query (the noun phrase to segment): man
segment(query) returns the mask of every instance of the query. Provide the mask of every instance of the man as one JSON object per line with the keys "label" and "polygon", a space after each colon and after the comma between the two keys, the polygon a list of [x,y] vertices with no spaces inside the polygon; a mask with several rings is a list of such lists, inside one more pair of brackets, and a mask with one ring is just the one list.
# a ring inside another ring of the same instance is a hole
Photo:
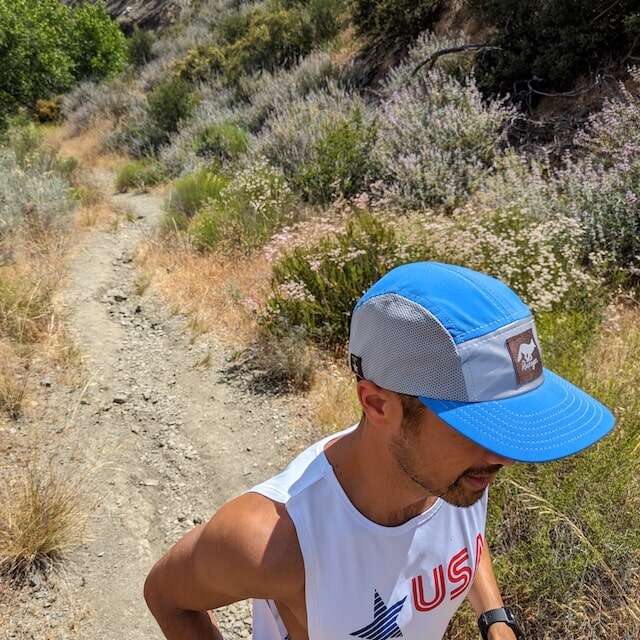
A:
{"label": "man", "polygon": [[472,270],[432,261],[403,265],[386,274],[366,292],[355,306],[350,325],[349,362],[355,374],[362,417],[358,424],[321,440],[296,457],[284,471],[225,504],[209,521],[186,534],[152,569],[145,584],[146,601],[168,640],[221,639],[209,610],[252,597],[254,640],[429,639],[441,638],[460,603],[467,596],[478,617],[481,635],[492,640],[511,640],[524,635],[500,596],[484,535],[488,487],[498,471],[514,461],[541,462],[568,456],[596,442],[613,428],[614,418],[603,405],[544,367],[537,334],[529,308],[503,282]]}

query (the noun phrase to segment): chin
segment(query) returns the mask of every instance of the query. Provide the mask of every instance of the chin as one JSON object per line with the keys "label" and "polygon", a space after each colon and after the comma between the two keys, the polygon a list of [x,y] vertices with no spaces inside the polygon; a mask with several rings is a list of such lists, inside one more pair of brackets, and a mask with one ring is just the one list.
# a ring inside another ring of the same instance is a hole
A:
{"label": "chin", "polygon": [[458,507],[467,507],[471,506],[480,500],[484,494],[484,490],[475,491],[463,490],[457,488],[447,492],[440,497],[451,505]]}

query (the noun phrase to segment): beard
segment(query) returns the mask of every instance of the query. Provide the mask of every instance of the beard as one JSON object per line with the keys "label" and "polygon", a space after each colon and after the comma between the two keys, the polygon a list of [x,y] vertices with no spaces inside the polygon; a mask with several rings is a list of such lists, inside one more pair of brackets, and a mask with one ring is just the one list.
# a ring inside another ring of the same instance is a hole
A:
{"label": "beard", "polygon": [[421,473],[421,468],[414,459],[413,453],[416,449],[406,435],[403,437],[395,437],[390,444],[390,450],[400,470],[412,481],[424,489],[428,495],[439,497],[455,507],[469,507],[476,503],[483,495],[486,489],[473,489],[464,485],[462,481],[465,476],[484,474],[496,473],[503,465],[495,465],[483,468],[469,468],[459,475],[457,479],[446,487],[436,487],[432,481]]}

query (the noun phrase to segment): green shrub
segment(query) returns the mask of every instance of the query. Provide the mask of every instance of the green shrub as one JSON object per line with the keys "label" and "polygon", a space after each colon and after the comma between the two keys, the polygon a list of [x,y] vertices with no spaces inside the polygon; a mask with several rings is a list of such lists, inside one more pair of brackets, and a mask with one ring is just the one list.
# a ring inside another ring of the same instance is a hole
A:
{"label": "green shrub", "polygon": [[371,40],[380,40],[389,44],[405,44],[409,42],[426,29],[432,26],[443,4],[440,0],[351,0],[353,22],[359,34]]}
{"label": "green shrub", "polygon": [[149,31],[142,30],[135,26],[132,34],[128,42],[128,56],[130,61],[134,68],[138,69],[149,63],[153,58],[153,44],[155,40],[153,33]]}
{"label": "green shrub", "polygon": [[0,0],[0,68],[0,120],[20,106],[32,108],[39,98],[46,99],[66,91],[77,81],[87,77],[100,79],[118,72],[123,66],[125,59],[125,40],[119,29],[109,18],[103,4],[84,4],[76,8],[70,8],[55,0]]}
{"label": "green shrub", "polygon": [[175,63],[174,68],[179,77],[190,82],[205,81],[214,73],[223,71],[225,64],[225,52],[220,48],[213,45],[200,45],[186,52],[184,57],[180,59]]}
{"label": "green shrub", "polygon": [[147,115],[153,136],[152,144],[157,147],[167,142],[170,135],[178,130],[179,125],[188,119],[192,114],[197,102],[197,97],[190,84],[181,78],[169,78],[157,86],[148,97]]}
{"label": "green shrub", "polygon": [[485,91],[507,93],[527,100],[531,98],[529,86],[541,90],[570,88],[581,73],[603,66],[603,60],[622,56],[629,52],[640,29],[637,0],[622,0],[605,5],[599,0],[570,0],[559,3],[553,0],[468,0],[471,8],[479,20],[495,25],[495,32],[487,42],[501,49],[479,52],[477,73],[479,84]]}
{"label": "green shrub", "polygon": [[165,178],[162,167],[157,162],[145,160],[138,161],[130,161],[120,168],[117,174],[115,184],[117,191],[121,193],[131,190],[144,190],[148,187],[161,183]]}
{"label": "green shrub", "polygon": [[72,20],[72,30],[70,37],[73,43],[74,75],[77,80],[88,79],[97,80],[113,76],[124,68],[127,58],[127,47],[126,38],[116,23],[110,18],[103,0],[101,0],[95,3],[83,3],[74,10]]}
{"label": "green shrub", "polygon": [[348,222],[345,231],[334,238],[322,240],[317,246],[310,248],[297,248],[280,258],[273,266],[273,292],[267,303],[267,313],[262,321],[276,335],[285,335],[295,327],[302,327],[309,339],[328,349],[341,349],[347,343],[350,317],[354,305],[368,287],[391,268],[420,257],[417,251],[400,246],[393,230],[383,222],[368,213],[361,212]]}
{"label": "green shrub", "polygon": [[174,187],[167,204],[167,210],[172,213],[183,215],[191,219],[207,201],[219,199],[221,191],[227,186],[229,179],[216,173],[204,169],[175,181]]}
{"label": "green shrub", "polygon": [[249,137],[247,132],[240,127],[230,122],[222,122],[209,125],[202,131],[197,136],[193,143],[195,153],[200,157],[211,160],[212,159],[217,160],[223,163],[235,159],[247,151],[249,144]]}
{"label": "green shrub", "polygon": [[253,164],[239,172],[230,183],[226,186],[198,212],[189,227],[189,233],[195,246],[206,251],[222,243],[225,249],[234,251],[241,250],[248,251],[263,243],[290,218],[293,211],[294,200],[282,174],[270,167],[266,161],[258,159]]}
{"label": "green shrub", "polygon": [[336,196],[352,197],[362,192],[372,177],[377,177],[379,170],[373,157],[373,151],[376,135],[375,123],[364,121],[362,110],[356,107],[343,121],[325,123],[320,137],[312,146],[308,159],[302,163],[292,178],[292,183],[306,199],[312,202],[330,203]]}

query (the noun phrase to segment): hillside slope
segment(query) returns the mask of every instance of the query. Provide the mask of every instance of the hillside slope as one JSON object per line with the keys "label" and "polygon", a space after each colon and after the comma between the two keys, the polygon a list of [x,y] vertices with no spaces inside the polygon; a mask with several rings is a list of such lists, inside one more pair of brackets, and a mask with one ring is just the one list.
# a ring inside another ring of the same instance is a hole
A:
{"label": "hillside slope", "polygon": [[[156,28],[174,21],[178,16],[181,10],[188,2],[177,0],[106,0],[106,5],[110,15],[120,23],[126,32],[132,31],[134,26],[147,29]],[[80,4],[80,0],[63,0],[64,4],[75,5]]]}

